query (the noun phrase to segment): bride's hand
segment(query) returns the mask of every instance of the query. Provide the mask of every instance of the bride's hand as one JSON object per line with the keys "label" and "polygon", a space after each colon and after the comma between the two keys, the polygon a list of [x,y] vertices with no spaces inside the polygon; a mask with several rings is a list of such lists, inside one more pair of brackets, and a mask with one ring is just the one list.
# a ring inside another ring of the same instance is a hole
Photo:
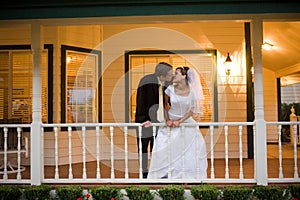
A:
{"label": "bride's hand", "polygon": [[166,123],[167,126],[172,127],[173,125],[173,121],[169,120],[167,120]]}
{"label": "bride's hand", "polygon": [[179,126],[181,122],[181,120],[176,120],[174,121],[173,122],[173,127],[179,127]]}

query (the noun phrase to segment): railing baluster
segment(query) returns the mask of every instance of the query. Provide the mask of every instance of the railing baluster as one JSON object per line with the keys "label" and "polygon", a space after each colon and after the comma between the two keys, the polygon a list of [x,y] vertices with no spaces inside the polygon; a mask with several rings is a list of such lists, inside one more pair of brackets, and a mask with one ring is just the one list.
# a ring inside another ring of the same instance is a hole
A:
{"label": "railing baluster", "polygon": [[215,178],[214,167],[214,126],[212,125],[210,125],[210,146],[211,162],[211,179],[214,179]]}
{"label": "railing baluster", "polygon": [[96,126],[96,151],[97,167],[96,178],[99,179],[101,178],[100,167],[100,152],[99,137],[99,126]]}
{"label": "railing baluster", "polygon": [[253,164],[254,168],[254,178],[256,181],[256,127],[255,129],[256,124],[254,125],[253,126],[253,142],[254,140],[253,145],[254,159],[254,166]]}
{"label": "railing baluster", "polygon": [[115,179],[114,168],[114,144],[113,140],[114,134],[114,127],[112,126],[110,126],[110,132],[111,148],[111,179]]}
{"label": "railing baluster", "polygon": [[70,126],[68,126],[68,146],[69,162],[69,176],[68,174],[69,180],[71,180],[73,179],[72,166],[72,127]]}
{"label": "railing baluster", "polygon": [[293,126],[294,143],[294,179],[298,179],[298,174],[297,159],[297,126],[295,123]]}
{"label": "railing baluster", "polygon": [[169,126],[167,127],[168,137],[168,145],[167,143],[168,147],[168,179],[169,179],[173,178],[171,176],[171,130]]}
{"label": "railing baluster", "polygon": [[54,128],[55,144],[55,179],[59,179],[59,175],[58,162],[58,128],[56,125]]}
{"label": "railing baluster", "polygon": [[[196,141],[196,178],[199,179],[200,177],[200,160],[201,156],[200,153],[200,148],[199,139],[200,135],[198,134],[196,134],[196,139],[195,137]],[[197,132],[198,127],[196,125],[195,129],[196,129],[195,131]]]}
{"label": "railing baluster", "polygon": [[83,173],[82,178],[85,179],[87,178],[86,169],[86,128],[84,125],[82,128],[82,141],[83,145],[82,143],[83,157]]}
{"label": "railing baluster", "polygon": [[139,151],[138,149],[139,155],[139,178],[141,179],[143,178],[142,167],[142,141],[141,143],[142,135],[142,127],[140,126],[138,127],[139,143]]}
{"label": "railing baluster", "polygon": [[17,180],[21,180],[21,175],[20,171],[21,165],[21,129],[19,126],[17,129],[17,141],[18,139],[17,150],[18,150],[17,153],[17,167],[18,165],[17,174]]}
{"label": "railing baluster", "polygon": [[281,134],[282,126],[280,125],[278,125],[278,140],[279,144],[277,145],[279,145],[278,149],[279,153],[278,151],[279,155],[279,178],[282,179],[283,177],[282,161],[282,147],[281,138]]}
{"label": "railing baluster", "polygon": [[[299,133],[298,135],[297,133],[297,143],[298,145],[300,142],[300,128],[300,124],[297,124],[297,132],[298,134]],[[297,116],[297,121],[300,122],[300,116]]]}
{"label": "railing baluster", "polygon": [[7,142],[8,132],[8,128],[4,127],[4,170],[3,179],[6,180],[8,179],[7,172]]}
{"label": "railing baluster", "polygon": [[126,125],[124,128],[124,139],[125,145],[124,143],[125,147],[124,147],[125,149],[125,179],[128,179],[129,178],[128,173],[128,128]]}
{"label": "railing baluster", "polygon": [[[42,126],[40,127],[41,133],[41,160],[43,165],[42,166],[44,166],[45,162],[44,163],[45,158],[44,151],[45,148],[44,143],[45,139],[44,141],[44,127]],[[28,139],[29,138],[25,137],[25,148],[26,150],[25,155],[26,159],[28,155],[27,151],[28,147],[27,142],[28,144]],[[42,167],[41,171],[42,170],[43,179],[44,177],[45,179],[45,174],[44,169],[45,171],[44,167]]]}
{"label": "railing baluster", "polygon": [[244,178],[243,173],[243,155],[242,140],[242,128],[243,128],[240,124],[239,129],[239,153],[240,169],[240,173],[239,178],[242,179]]}
{"label": "railing baluster", "polygon": [[[155,145],[156,141],[156,128],[158,127],[154,126],[153,127],[153,145]],[[155,160],[154,167],[154,179],[158,178],[157,177],[156,167],[157,165],[157,158],[153,159]],[[156,152],[152,152],[151,158],[154,154],[154,156],[157,156]]]}
{"label": "railing baluster", "polygon": [[[183,153],[185,149],[185,141],[184,136],[185,132],[183,131],[185,131],[185,127],[183,126],[181,126],[181,133],[182,147],[181,149]],[[185,158],[186,157],[182,156],[182,179],[185,179]]]}
{"label": "railing baluster", "polygon": [[225,179],[229,179],[229,174],[228,159],[228,125],[225,125],[224,129],[225,127]]}

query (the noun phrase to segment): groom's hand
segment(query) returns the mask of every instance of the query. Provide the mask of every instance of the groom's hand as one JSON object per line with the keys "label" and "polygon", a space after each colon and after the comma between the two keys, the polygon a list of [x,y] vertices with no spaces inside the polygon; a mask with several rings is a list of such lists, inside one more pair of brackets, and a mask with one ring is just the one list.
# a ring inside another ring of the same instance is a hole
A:
{"label": "groom's hand", "polygon": [[142,127],[143,125],[146,129],[147,128],[151,126],[151,121],[147,120],[147,121],[142,123]]}

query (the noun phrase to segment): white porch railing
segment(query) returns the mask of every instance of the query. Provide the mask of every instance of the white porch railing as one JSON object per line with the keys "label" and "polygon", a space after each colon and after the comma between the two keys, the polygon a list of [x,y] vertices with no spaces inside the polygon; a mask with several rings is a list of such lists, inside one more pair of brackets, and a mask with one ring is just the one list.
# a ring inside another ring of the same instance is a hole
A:
{"label": "white porch railing", "polygon": [[[210,178],[206,179],[173,179],[169,178],[165,179],[142,179],[142,168],[139,164],[138,170],[139,178],[129,178],[129,170],[128,159],[129,155],[128,150],[128,127],[138,127],[138,134],[141,135],[141,125],[134,123],[112,123],[90,124],[44,124],[43,127],[54,127],[55,143],[55,177],[44,179],[43,182],[48,183],[70,183],[74,182],[93,183],[107,182],[112,183],[187,183],[199,183],[203,182],[212,183],[228,182],[237,183],[255,183],[255,179],[246,179],[243,175],[243,151],[242,138],[243,134],[242,129],[246,126],[253,126],[254,123],[248,123],[233,122],[229,123],[209,123],[187,124],[183,124],[182,126],[209,126],[210,156]],[[221,129],[223,126],[225,130],[225,167],[224,165],[225,173],[225,178],[215,178],[214,154],[215,138],[214,139],[215,129]],[[239,178],[231,178],[229,175],[229,155],[228,128],[230,127],[236,127],[239,134],[239,165],[240,167]],[[67,179],[59,178],[59,168],[58,141],[59,129],[67,128],[68,132],[69,164],[69,174]],[[100,156],[100,148],[99,144],[100,136],[100,130],[105,127],[109,127],[110,143],[110,178],[101,178],[100,171],[101,171],[100,164],[101,161]],[[82,178],[78,179],[73,179],[72,156],[72,127],[81,130],[82,136]],[[86,157],[86,142],[85,138],[87,129],[95,130],[94,132],[96,140],[96,170],[96,176],[93,178],[87,178]],[[114,153],[115,149],[114,140],[114,131],[116,127],[123,129],[124,139],[124,155],[123,159],[125,164],[123,170],[124,174],[124,178],[115,178],[115,160]],[[142,156],[141,153],[138,155],[139,163],[141,163]],[[164,125],[165,124],[152,124],[156,127]],[[153,135],[155,136],[156,132],[154,128]]]}
{"label": "white porch railing", "polygon": [[[2,174],[2,179],[0,183],[7,183],[11,184],[22,183],[30,183],[30,179],[22,179],[22,172],[26,169],[25,167],[21,165],[21,157],[23,153],[25,158],[28,158],[29,155],[28,138],[27,136],[22,136],[22,129],[25,128],[30,128],[29,124],[25,125],[15,124],[0,124],[2,140],[3,142],[0,146],[1,150],[0,151],[0,158],[1,162],[0,171],[0,178]],[[18,148],[14,149],[9,148],[8,142],[9,134],[14,134],[16,133],[17,135],[17,147]],[[15,160],[16,163],[11,163],[11,159]]]}
{"label": "white porch railing", "polygon": [[[128,137],[132,137],[129,133],[130,128],[135,127],[139,130],[137,134],[141,134],[141,128],[140,124],[132,123],[109,123],[87,124],[41,124],[41,135],[42,149],[41,156],[45,158],[44,140],[48,133],[54,135],[53,141],[46,145],[51,144],[54,151],[53,167],[53,176],[45,176],[44,171],[47,164],[41,163],[37,163],[33,161],[29,164],[28,168],[34,165],[41,166],[42,178],[41,183],[89,183],[93,184],[106,183],[199,183],[203,182],[208,183],[256,183],[256,152],[255,139],[256,135],[254,122],[218,122],[214,123],[181,124],[184,126],[190,126],[209,127],[205,137],[207,147],[209,166],[207,173],[209,178],[205,179],[173,179],[169,178],[165,179],[142,179],[142,167],[129,165],[131,157],[129,149]],[[21,166],[23,165],[24,156],[22,156],[21,139],[20,134],[23,128],[27,128],[31,127],[30,125],[10,124],[1,124],[0,128],[4,133],[4,138],[7,138],[8,130],[14,128],[18,130],[18,147],[15,152],[17,165],[17,171],[16,175],[9,174],[7,168],[7,162],[11,157],[11,153],[7,151],[7,140],[4,139],[4,147],[2,152],[4,164],[2,174],[1,184],[11,183],[26,184],[32,184],[31,180],[33,175],[29,173],[28,178],[23,178]],[[297,136],[297,128],[300,124],[300,122],[266,122],[266,126],[276,126],[278,135],[278,151],[279,173],[277,178],[268,178],[268,183],[281,182],[299,182],[298,165],[297,161],[298,157],[296,139],[294,142],[292,155],[294,163],[293,167],[294,175],[292,178],[284,176],[284,169],[282,163],[284,157],[282,153],[281,132],[282,125],[292,125],[294,136]],[[243,153],[246,148],[242,138],[247,134],[246,127],[252,125],[254,132],[254,158],[251,167],[253,171],[253,176],[245,178],[245,165],[243,162],[247,159]],[[239,146],[236,151],[239,167],[238,176],[232,177],[230,175],[231,168],[229,152],[232,152],[232,141],[228,140],[233,131],[237,133]],[[216,153],[215,144],[217,140],[216,133],[220,137],[224,137],[224,157],[222,158],[225,164],[221,167],[224,169],[224,175],[220,176],[216,176],[216,161],[221,158],[216,158]],[[80,147],[76,142],[77,150],[81,148],[81,176],[74,178],[73,173],[79,170],[74,167],[74,154],[72,145],[74,145],[74,132],[80,132]],[[68,134],[64,141],[63,146],[67,156],[68,173],[67,177],[60,178],[61,173],[60,168],[61,165],[60,156],[62,145],[59,145],[60,136],[63,132]],[[121,156],[124,177],[119,179],[116,175],[116,171],[120,170],[116,168],[116,164],[120,157],[115,157],[117,148],[113,141],[120,140],[124,141],[122,145],[124,149]],[[88,136],[94,135],[95,162],[97,164],[92,168],[87,166],[88,161],[87,142]],[[102,172],[101,163],[102,161],[110,162],[110,175],[107,177],[101,177]],[[109,129],[109,145],[103,147],[100,138],[105,134],[102,130]],[[106,158],[101,155],[104,147],[110,156]],[[122,132],[123,138],[115,138],[117,130]],[[130,172],[136,170],[138,176],[134,178],[130,176]],[[95,177],[88,176],[90,170],[94,170]],[[140,153],[137,157],[139,165],[142,157]],[[157,127],[164,124],[152,124]],[[49,128],[53,131],[44,131]],[[30,138],[35,136],[31,134]],[[34,148],[33,144],[30,148]],[[136,143],[134,144],[137,149]]]}
{"label": "white porch railing", "polygon": [[[277,126],[278,134],[278,159],[279,165],[278,174],[278,178],[268,178],[269,183],[270,182],[298,182],[300,181],[299,177],[298,168],[298,150],[297,139],[298,135],[297,130],[299,130],[300,122],[267,122],[267,126],[275,125]],[[293,171],[294,175],[292,178],[288,178],[284,176],[283,169],[283,155],[281,137],[281,133],[282,127],[283,125],[287,125],[292,127],[292,131],[291,132],[293,135],[293,137],[291,136],[292,141],[291,142],[293,145],[293,154],[292,156],[294,160]]]}

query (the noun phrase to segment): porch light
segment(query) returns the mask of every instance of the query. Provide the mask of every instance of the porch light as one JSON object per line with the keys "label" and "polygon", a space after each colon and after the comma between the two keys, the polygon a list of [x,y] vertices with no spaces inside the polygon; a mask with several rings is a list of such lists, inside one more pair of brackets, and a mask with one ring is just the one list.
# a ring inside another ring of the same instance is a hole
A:
{"label": "porch light", "polygon": [[227,53],[227,57],[225,61],[225,72],[226,76],[230,76],[230,70],[232,62],[232,61],[230,57],[229,53]]}

